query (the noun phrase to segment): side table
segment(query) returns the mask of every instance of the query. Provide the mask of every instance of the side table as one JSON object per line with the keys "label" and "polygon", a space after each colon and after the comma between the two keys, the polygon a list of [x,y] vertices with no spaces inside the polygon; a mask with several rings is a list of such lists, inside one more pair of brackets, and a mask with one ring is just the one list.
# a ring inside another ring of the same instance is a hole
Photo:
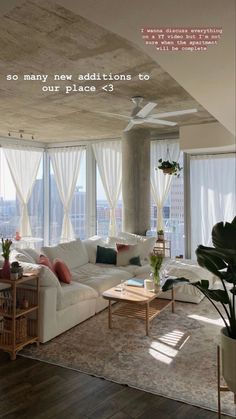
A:
{"label": "side table", "polygon": [[[37,274],[30,274],[32,273],[23,275],[23,277],[15,280],[2,278],[0,280],[0,284],[4,284],[3,288],[0,292],[0,348],[10,354],[11,360],[15,360],[17,352],[30,343],[36,343],[39,345],[38,327],[39,317],[38,313],[39,309],[39,278]],[[35,283],[35,287],[27,287],[27,282],[34,281]]]}

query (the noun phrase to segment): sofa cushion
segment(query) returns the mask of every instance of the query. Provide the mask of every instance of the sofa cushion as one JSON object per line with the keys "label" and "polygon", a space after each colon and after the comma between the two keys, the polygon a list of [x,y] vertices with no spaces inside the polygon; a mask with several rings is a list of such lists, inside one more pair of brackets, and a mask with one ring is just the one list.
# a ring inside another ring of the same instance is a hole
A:
{"label": "sofa cushion", "polygon": [[46,247],[42,247],[42,252],[52,261],[57,258],[58,258],[64,261],[70,270],[78,266],[81,266],[89,262],[88,254],[85,246],[81,240],[78,239],[73,241],[62,243],[56,246]]}
{"label": "sofa cushion", "polygon": [[103,265],[95,264],[97,265],[92,264],[88,264],[80,267],[75,268],[72,272],[72,280],[78,282],[85,284],[95,289],[100,295],[104,291],[116,285],[122,281],[120,280],[125,280],[130,278],[130,274],[127,271],[119,269],[117,267],[110,265]]}
{"label": "sofa cushion", "polygon": [[38,250],[31,248],[26,248],[22,249],[23,252],[24,253],[29,256],[34,260],[34,263],[37,263],[38,258],[40,255],[40,254],[39,250]]}
{"label": "sofa cushion", "polygon": [[85,300],[95,299],[98,297],[98,293],[92,288],[87,286],[86,285],[75,282],[71,282],[70,284],[61,283],[61,288],[57,295],[57,310],[61,310]]}
{"label": "sofa cushion", "polygon": [[122,232],[118,234],[118,235],[120,239],[128,244],[139,244],[140,246],[140,258],[144,260],[147,260],[149,255],[152,251],[155,243],[156,241],[156,237],[148,237],[126,232]]}
{"label": "sofa cushion", "polygon": [[140,252],[139,245],[137,244],[135,245],[129,245],[129,247],[122,248],[117,254],[117,266],[126,266],[130,264],[130,260],[133,258],[140,256]]}
{"label": "sofa cushion", "polygon": [[82,241],[85,246],[88,254],[89,262],[95,264],[96,262],[97,246],[99,245],[104,247],[108,246],[107,245],[102,237],[98,236],[94,236]]}
{"label": "sofa cushion", "polygon": [[121,271],[129,273],[130,277],[130,278],[136,276],[145,279],[149,277],[150,271],[151,269],[149,264],[147,263],[145,263],[141,265],[143,266],[129,265],[125,266],[121,266],[118,268],[117,269],[121,270]]}
{"label": "sofa cushion", "polygon": [[98,263],[116,265],[117,257],[117,253],[115,249],[111,248],[103,247],[98,245],[97,248],[96,263]]}
{"label": "sofa cushion", "polygon": [[71,280],[71,273],[68,267],[65,263],[65,262],[57,258],[53,260],[53,267],[56,274],[59,280],[60,281],[67,284],[70,284]]}
{"label": "sofa cushion", "polygon": [[15,261],[29,263],[35,263],[35,261],[29,254],[25,253],[24,249],[21,249],[15,248],[11,250],[10,257],[10,262]]}

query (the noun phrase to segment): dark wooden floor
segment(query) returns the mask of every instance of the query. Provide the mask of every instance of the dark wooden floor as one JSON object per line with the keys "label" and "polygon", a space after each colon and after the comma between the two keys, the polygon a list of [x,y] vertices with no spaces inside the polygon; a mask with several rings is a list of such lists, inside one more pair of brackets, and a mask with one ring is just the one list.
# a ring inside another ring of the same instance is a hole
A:
{"label": "dark wooden floor", "polygon": [[[115,419],[128,419],[132,418],[147,419],[217,419],[217,414],[212,412],[151,394],[74,371],[28,359],[18,356],[16,361],[10,361],[8,355],[0,351],[0,418],[46,419],[50,418],[67,419],[83,419],[87,418],[98,419],[110,418]],[[228,419],[228,415],[221,418]]]}

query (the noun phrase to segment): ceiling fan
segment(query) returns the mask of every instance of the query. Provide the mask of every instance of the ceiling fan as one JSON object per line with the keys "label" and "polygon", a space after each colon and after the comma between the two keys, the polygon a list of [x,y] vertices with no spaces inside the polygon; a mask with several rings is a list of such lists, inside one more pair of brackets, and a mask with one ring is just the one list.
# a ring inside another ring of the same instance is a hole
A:
{"label": "ceiling fan", "polygon": [[193,113],[197,112],[197,109],[189,109],[170,112],[159,113],[150,115],[151,111],[157,106],[157,103],[151,102],[147,103],[143,108],[140,103],[143,101],[143,97],[139,96],[135,96],[130,99],[135,105],[133,109],[130,117],[120,114],[101,112],[106,114],[106,115],[129,120],[128,124],[124,130],[126,132],[132,129],[136,125],[146,123],[161,125],[173,126],[177,125],[177,122],[173,122],[160,119],[165,118],[171,116],[175,116]]}

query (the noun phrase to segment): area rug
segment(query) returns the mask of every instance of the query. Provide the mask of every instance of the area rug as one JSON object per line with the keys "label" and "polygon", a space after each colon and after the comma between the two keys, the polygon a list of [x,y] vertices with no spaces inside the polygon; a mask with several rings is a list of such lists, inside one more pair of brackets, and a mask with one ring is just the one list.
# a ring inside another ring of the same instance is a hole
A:
{"label": "area rug", "polygon": [[[211,410],[217,411],[217,367],[216,356],[220,330],[222,324],[217,313],[206,298],[200,304],[176,303],[176,312],[172,313],[169,307],[151,322],[150,337],[145,336],[145,326],[142,321],[115,316],[113,318],[113,328],[108,330],[108,314],[106,310],[45,344],[41,344],[39,348],[32,345],[21,352],[23,356],[83,372],[159,395],[184,402]],[[222,393],[222,412],[236,418],[236,410],[233,400],[233,392]]]}

